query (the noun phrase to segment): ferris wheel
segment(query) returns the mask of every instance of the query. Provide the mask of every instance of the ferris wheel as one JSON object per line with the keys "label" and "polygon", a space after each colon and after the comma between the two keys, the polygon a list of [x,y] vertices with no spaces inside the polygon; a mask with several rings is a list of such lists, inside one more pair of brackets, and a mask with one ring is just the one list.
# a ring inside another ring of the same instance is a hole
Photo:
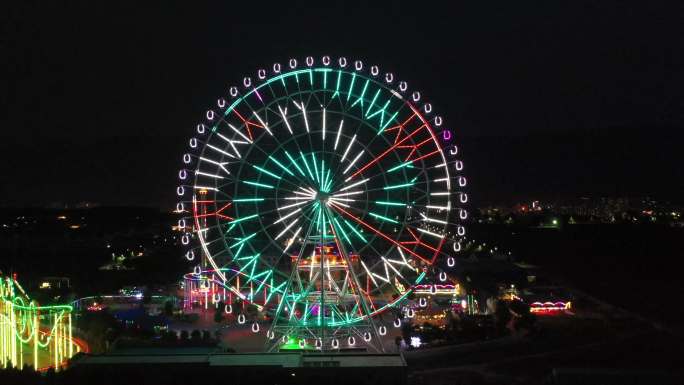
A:
{"label": "ferris wheel", "polygon": [[[273,318],[269,327],[264,327],[268,350],[288,348],[332,350],[363,344],[380,349],[387,326],[373,320],[375,316],[402,303],[414,287],[445,265],[453,266],[453,253],[459,250],[465,230],[461,223],[467,218],[464,169],[450,130],[417,91],[410,91],[407,83],[362,62],[324,57],[318,61],[310,57],[299,63],[295,58],[244,78],[241,85],[229,88],[227,97],[219,99],[189,141],[190,151],[183,155],[177,211],[188,214],[179,221],[188,260],[198,263],[190,278],[203,282],[207,298],[225,303],[225,312],[232,312],[235,301],[253,305]],[[254,322],[251,330],[261,332],[260,325]],[[240,313],[239,321],[244,324],[246,317]]]}

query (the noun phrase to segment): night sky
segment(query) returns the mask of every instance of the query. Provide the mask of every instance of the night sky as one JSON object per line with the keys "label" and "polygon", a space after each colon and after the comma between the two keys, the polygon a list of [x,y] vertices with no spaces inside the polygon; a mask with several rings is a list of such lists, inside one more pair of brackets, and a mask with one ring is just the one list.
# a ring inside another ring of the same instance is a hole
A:
{"label": "night sky", "polygon": [[47,1],[6,4],[0,16],[1,89],[0,94],[0,206],[39,206],[57,202],[93,201],[108,205],[141,205],[171,208],[182,151],[203,113],[244,76],[293,57],[332,55],[360,59],[394,73],[421,92],[445,118],[461,140],[473,196],[480,203],[536,198],[649,195],[676,200],[684,196],[682,144],[684,140],[684,63],[682,51],[684,16],[682,3],[590,1],[484,2],[444,2],[442,6],[421,2],[362,5],[353,2],[267,5],[263,2],[225,2],[192,8],[165,1],[140,7],[142,2]]}

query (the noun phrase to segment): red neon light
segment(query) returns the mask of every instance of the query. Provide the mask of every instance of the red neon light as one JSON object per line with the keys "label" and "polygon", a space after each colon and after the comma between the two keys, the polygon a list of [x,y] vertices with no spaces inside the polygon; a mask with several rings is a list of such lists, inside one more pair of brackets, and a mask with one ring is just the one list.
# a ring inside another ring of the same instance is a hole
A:
{"label": "red neon light", "polygon": [[430,264],[432,263],[427,260],[413,251],[407,248],[403,245],[397,242],[388,236],[376,229],[372,226],[366,223],[352,214],[343,209],[332,202],[329,202],[331,206],[347,215],[348,216],[385,239],[399,247],[423,261]]}
{"label": "red neon light", "polygon": [[422,125],[400,141],[392,146],[381,154],[369,162],[350,176],[349,180],[353,178],[359,174],[372,165],[376,163],[385,156],[400,145],[402,143],[409,139],[417,133],[422,129],[427,127],[425,123]]}

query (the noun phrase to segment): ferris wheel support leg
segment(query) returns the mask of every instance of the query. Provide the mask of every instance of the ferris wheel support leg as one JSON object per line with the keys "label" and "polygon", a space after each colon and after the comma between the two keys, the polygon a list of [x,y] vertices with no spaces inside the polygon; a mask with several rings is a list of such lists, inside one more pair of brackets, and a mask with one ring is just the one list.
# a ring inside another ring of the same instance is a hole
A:
{"label": "ferris wheel support leg", "polygon": [[[340,239],[334,226],[332,226],[332,230],[336,244],[346,262],[354,284],[359,292],[359,300],[366,316],[365,318],[369,325],[369,327],[372,332],[376,342],[376,344],[366,343],[370,346],[374,348],[378,353],[385,353],[384,344],[379,334],[378,329],[371,315],[370,307],[365,297],[362,292],[362,287],[352,264],[352,262],[345,248]],[[326,215],[330,218],[332,218],[332,214],[326,204],[325,209]],[[363,335],[355,328],[352,329],[361,337]]]}
{"label": "ferris wheel support leg", "polygon": [[[265,346],[265,350],[268,352],[273,352],[279,344],[277,333],[272,342],[269,338],[269,335],[273,335],[282,329],[278,324],[284,305],[287,301],[287,296],[291,288],[297,274],[297,267],[303,256],[306,245],[306,240],[309,237],[314,226],[313,221],[309,226],[304,239],[305,239],[300,249],[294,266],[282,295],[282,299],[279,303],[275,314],[274,314],[272,323],[268,331]],[[288,326],[282,333],[283,335],[287,335],[291,329]]]}

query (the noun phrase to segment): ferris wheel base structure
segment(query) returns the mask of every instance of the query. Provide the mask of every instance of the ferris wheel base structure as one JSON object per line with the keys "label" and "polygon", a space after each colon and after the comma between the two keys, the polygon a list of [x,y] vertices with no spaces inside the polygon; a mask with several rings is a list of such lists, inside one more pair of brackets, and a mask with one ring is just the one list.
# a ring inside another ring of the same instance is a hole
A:
{"label": "ferris wheel base structure", "polygon": [[[177,195],[178,228],[184,231],[180,242],[187,247],[184,257],[197,264],[191,274],[185,276],[186,304],[200,301],[205,308],[222,306],[226,314],[237,314],[238,324],[251,324],[252,332],[265,334],[265,350],[269,352],[290,349],[328,351],[362,348],[382,353],[388,327],[401,327],[402,311],[408,315],[413,309],[400,310],[415,287],[427,279],[444,278],[461,247],[467,215],[464,168],[454,134],[418,91],[409,91],[408,83],[363,62],[325,56],[318,61],[311,56],[299,63],[295,58],[244,78],[240,87],[229,87],[228,97],[218,99],[215,107],[209,110],[189,141],[190,151],[184,154]],[[377,318],[386,311],[394,312],[395,320],[386,326]],[[267,328],[259,324],[259,315],[272,319]],[[258,313],[248,314],[245,305]]]}

